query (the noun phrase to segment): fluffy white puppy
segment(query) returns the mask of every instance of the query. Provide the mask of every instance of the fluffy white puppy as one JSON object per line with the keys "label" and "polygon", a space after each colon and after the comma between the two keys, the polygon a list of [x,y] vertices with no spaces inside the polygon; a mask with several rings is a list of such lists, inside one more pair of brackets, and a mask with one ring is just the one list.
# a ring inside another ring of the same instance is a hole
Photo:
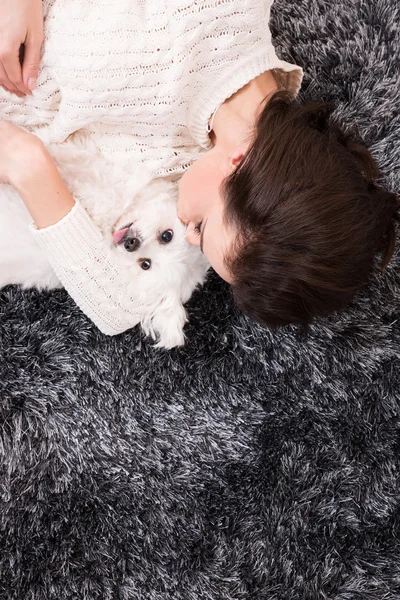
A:
{"label": "fluffy white puppy", "polygon": [[[156,346],[170,348],[184,343],[183,327],[187,319],[183,304],[188,301],[195,287],[203,282],[209,266],[199,249],[188,244],[185,238],[185,228],[178,218],[176,210],[176,186],[163,180],[154,180],[142,165],[114,165],[103,158],[92,141],[81,135],[76,134],[62,144],[46,146],[71,194],[81,202],[103,234],[112,262],[126,276],[124,288],[117,298],[136,317],[133,325],[140,324],[145,333],[157,341]],[[10,186],[0,184],[0,287],[10,284],[18,284],[26,288],[51,289],[62,285],[27,226],[32,220],[20,197]]]}

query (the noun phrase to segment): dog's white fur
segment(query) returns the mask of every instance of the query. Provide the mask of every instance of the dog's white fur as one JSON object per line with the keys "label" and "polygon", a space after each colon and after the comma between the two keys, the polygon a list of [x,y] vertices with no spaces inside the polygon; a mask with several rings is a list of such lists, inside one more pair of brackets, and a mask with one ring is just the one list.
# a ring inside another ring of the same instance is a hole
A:
{"label": "dog's white fur", "polygon": [[[140,324],[146,334],[158,341],[157,346],[170,348],[184,343],[183,327],[187,319],[183,305],[190,297],[195,287],[203,282],[209,265],[198,248],[189,245],[185,239],[185,228],[178,218],[176,208],[176,186],[163,180],[154,180],[142,165],[114,165],[103,158],[92,141],[81,135],[74,135],[64,143],[47,147],[72,195],[79,199],[93,220],[103,233],[113,261],[126,276],[124,287],[130,294],[122,294],[130,312],[134,312],[136,321],[131,325]],[[32,220],[19,195],[9,185],[0,185],[0,287],[10,284],[19,284],[26,288],[51,289],[62,285],[27,226]],[[123,244],[115,245],[112,236],[113,232],[132,222],[132,229],[141,240],[140,248],[133,252],[126,252]],[[167,244],[160,244],[160,234],[169,229],[173,231],[173,240]],[[151,260],[151,268],[146,271],[141,268],[141,261],[145,258]]]}

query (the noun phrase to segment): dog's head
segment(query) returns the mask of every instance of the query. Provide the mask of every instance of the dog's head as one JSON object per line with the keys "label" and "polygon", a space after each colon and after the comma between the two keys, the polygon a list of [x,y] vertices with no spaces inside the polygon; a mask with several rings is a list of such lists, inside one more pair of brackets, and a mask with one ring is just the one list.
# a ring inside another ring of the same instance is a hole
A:
{"label": "dog's head", "polygon": [[112,229],[112,244],[119,263],[125,266],[129,283],[129,289],[135,308],[140,316],[140,322],[144,331],[158,341],[157,346],[170,348],[184,343],[183,327],[186,321],[186,312],[183,305],[190,297],[195,287],[203,282],[209,265],[198,248],[190,245],[185,238],[186,228],[177,217],[175,188],[164,181],[155,181],[140,192],[132,204],[118,220]]}

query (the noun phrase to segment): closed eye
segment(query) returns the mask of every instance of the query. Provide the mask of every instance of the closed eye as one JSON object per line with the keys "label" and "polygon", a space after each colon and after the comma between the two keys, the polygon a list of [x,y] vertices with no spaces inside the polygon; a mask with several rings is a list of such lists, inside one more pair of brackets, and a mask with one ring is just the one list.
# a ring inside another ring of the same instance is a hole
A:
{"label": "closed eye", "polygon": [[203,245],[204,233],[207,221],[207,219],[203,227],[203,221],[201,221],[197,224],[195,225],[194,230],[197,235],[200,235],[200,250],[204,253],[203,249]]}

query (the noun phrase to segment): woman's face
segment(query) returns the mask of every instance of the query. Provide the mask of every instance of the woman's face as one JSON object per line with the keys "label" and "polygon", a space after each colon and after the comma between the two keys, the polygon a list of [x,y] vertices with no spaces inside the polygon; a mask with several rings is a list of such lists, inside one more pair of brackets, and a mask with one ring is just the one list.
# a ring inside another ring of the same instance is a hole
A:
{"label": "woman's face", "polygon": [[186,236],[189,243],[199,246],[207,259],[216,272],[226,281],[231,283],[231,277],[224,264],[224,258],[229,252],[235,237],[235,232],[226,225],[223,218],[224,210],[224,200],[222,195],[221,186],[225,178],[235,167],[238,161],[236,157],[224,158],[214,147],[194,163],[186,172],[181,179],[179,185],[178,216],[188,226]]}

